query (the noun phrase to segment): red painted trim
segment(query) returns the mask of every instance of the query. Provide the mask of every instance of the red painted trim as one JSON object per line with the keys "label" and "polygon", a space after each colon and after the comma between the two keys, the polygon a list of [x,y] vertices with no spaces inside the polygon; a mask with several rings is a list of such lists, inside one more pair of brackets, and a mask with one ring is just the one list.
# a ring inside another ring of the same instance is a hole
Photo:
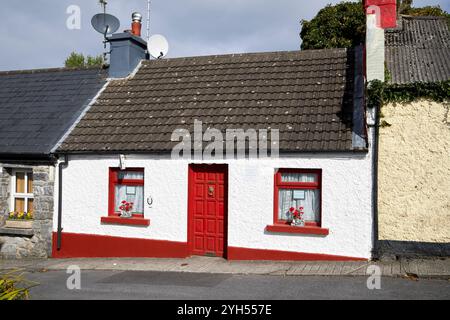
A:
{"label": "red painted trim", "polygon": [[295,252],[282,251],[274,250],[256,249],[235,247],[228,247],[228,260],[272,260],[295,261],[369,261],[366,258],[354,257],[320,254],[311,253]]}
{"label": "red painted trim", "polygon": [[371,6],[375,6],[379,7],[380,21],[382,28],[395,28],[397,25],[397,15],[396,0],[364,0],[364,6],[366,14],[376,14],[371,10],[367,10]]}
{"label": "red painted trim", "polygon": [[[320,202],[319,223],[315,221],[306,221],[306,225],[314,225],[320,227],[322,219],[322,169],[307,169],[285,168],[280,168],[275,172],[274,179],[274,218],[273,220],[275,225],[281,225],[289,223],[287,221],[278,219],[279,193],[279,188],[292,189],[319,189],[320,193]],[[317,183],[293,182],[282,182],[281,174],[286,172],[291,173],[312,173],[317,174],[318,179]]]}
{"label": "red painted trim", "polygon": [[118,216],[115,216],[101,217],[101,222],[107,224],[116,224],[125,225],[144,226],[148,226],[150,225],[150,221],[149,219],[145,219],[141,217],[136,217],[134,214],[133,217],[129,218],[122,218]]}
{"label": "red painted trim", "polygon": [[266,231],[271,232],[298,234],[323,235],[325,236],[329,234],[329,229],[311,226],[300,227],[292,226],[284,224],[285,225],[267,225],[266,227]]}
{"label": "red painted trim", "polygon": [[[115,211],[115,188],[116,184],[134,186],[144,186],[144,179],[119,179],[118,174],[121,171],[120,168],[109,168],[109,183],[108,206],[108,216],[117,216],[118,212]],[[122,171],[129,171],[140,172],[144,173],[144,168],[128,168]]]}
{"label": "red painted trim", "polygon": [[92,257],[149,257],[172,258],[184,258],[188,256],[187,243],[181,242],[167,241],[146,239],[128,238],[107,236],[83,234],[66,233],[62,233],[62,243],[61,250],[56,250],[57,233],[53,232],[53,239],[52,258],[59,258]]}

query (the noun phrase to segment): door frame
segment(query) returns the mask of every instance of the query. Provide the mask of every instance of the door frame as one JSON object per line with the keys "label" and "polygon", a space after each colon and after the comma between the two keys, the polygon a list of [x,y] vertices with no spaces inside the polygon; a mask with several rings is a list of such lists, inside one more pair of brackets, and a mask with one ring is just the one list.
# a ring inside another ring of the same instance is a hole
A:
{"label": "door frame", "polygon": [[193,255],[194,246],[192,237],[193,235],[194,222],[193,215],[194,200],[193,195],[194,168],[207,169],[213,169],[217,172],[223,172],[224,174],[224,237],[223,241],[224,245],[223,252],[223,257],[227,259],[228,247],[228,164],[202,164],[190,163],[188,166],[188,222],[187,231],[188,254]]}

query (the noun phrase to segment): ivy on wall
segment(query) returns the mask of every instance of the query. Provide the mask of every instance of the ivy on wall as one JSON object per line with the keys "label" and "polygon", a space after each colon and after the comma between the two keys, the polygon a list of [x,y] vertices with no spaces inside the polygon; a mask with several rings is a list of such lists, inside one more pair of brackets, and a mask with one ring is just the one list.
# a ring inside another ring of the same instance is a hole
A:
{"label": "ivy on wall", "polygon": [[418,82],[403,84],[391,84],[377,80],[369,81],[367,88],[368,106],[370,108],[381,106],[386,103],[395,102],[403,103],[410,102],[423,98],[438,102],[442,102],[450,99],[450,80],[437,82]]}

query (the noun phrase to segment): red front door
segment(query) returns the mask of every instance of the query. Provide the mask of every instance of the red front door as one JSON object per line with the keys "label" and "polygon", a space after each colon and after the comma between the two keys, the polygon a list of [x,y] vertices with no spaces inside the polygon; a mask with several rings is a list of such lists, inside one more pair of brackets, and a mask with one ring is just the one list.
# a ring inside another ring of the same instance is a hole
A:
{"label": "red front door", "polygon": [[188,228],[189,246],[192,255],[226,256],[226,225],[227,221],[226,217],[227,203],[227,165],[189,165],[189,221]]}

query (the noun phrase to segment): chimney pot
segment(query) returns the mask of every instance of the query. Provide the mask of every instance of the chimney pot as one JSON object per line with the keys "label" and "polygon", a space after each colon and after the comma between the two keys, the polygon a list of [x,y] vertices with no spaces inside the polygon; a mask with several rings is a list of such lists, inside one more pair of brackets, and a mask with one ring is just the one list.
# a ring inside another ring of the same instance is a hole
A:
{"label": "chimney pot", "polygon": [[136,12],[135,11],[132,15],[132,34],[133,34],[139,37],[141,36],[141,30],[142,26],[141,22],[142,20],[142,16],[140,13]]}

